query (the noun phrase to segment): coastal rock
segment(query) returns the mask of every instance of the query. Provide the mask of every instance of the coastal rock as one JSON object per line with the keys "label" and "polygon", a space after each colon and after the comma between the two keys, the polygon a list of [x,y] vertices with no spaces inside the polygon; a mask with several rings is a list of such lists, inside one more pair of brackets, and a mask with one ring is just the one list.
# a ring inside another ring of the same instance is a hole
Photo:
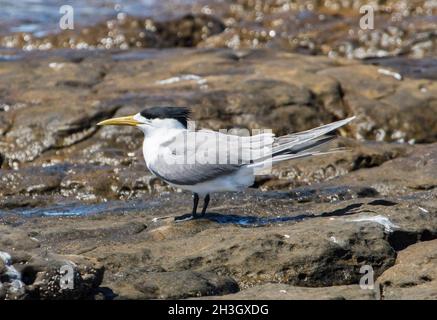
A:
{"label": "coastal rock", "polygon": [[94,260],[80,256],[41,255],[37,256],[32,256],[23,252],[14,252],[10,254],[6,252],[0,252],[0,256],[3,260],[4,267],[0,269],[0,286],[2,289],[0,292],[0,298],[9,300],[24,299],[79,299],[90,298],[102,281],[104,271],[103,266],[99,264]]}
{"label": "coastal rock", "polygon": [[[284,298],[307,297],[374,299],[412,296],[433,298],[434,285],[429,246],[437,239],[436,166],[435,83],[428,78],[406,77],[400,80],[378,71],[379,67],[354,61],[263,50],[195,49],[175,49],[162,52],[153,50],[88,52],[21,52],[20,61],[1,61],[0,106],[0,123],[4,124],[0,136],[0,251],[7,253],[0,264],[1,280],[0,297],[4,299],[112,298],[195,298],[201,296],[228,296],[240,290],[236,297],[276,297],[286,291]],[[347,149],[329,155],[285,163],[257,177],[254,188],[244,192],[213,195],[208,212],[204,219],[175,222],[175,217],[190,213],[192,204],[191,195],[170,187],[148,173],[142,157],[142,133],[134,128],[96,127],[95,123],[106,118],[131,114],[153,105],[191,106],[196,126],[216,129],[237,127],[244,129],[275,128],[275,133],[282,134],[306,129],[355,114],[357,119],[338,132],[339,138],[330,146]],[[382,289],[382,295],[358,289],[361,266],[371,266]],[[60,267],[72,261],[76,290],[59,292]],[[411,253],[424,271],[408,274],[403,252]],[[414,288],[426,288],[421,296]]]}
{"label": "coastal rock", "polygon": [[[208,3],[208,11],[225,21],[227,27],[224,32],[206,38],[199,46],[212,48],[223,47],[238,49],[267,47],[308,54],[324,54],[332,57],[341,56],[357,59],[363,59],[375,57],[390,57],[404,55],[411,57],[422,58],[426,56],[432,56],[436,49],[435,42],[435,28],[433,20],[427,18],[434,15],[435,11],[426,0],[412,1],[403,1],[391,0],[373,4],[363,0],[349,1],[334,0],[329,2],[323,1],[296,1],[283,3],[279,1],[267,1],[260,5],[256,2],[244,0],[237,3],[217,2]],[[369,13],[370,9],[374,14],[374,22],[371,28],[365,30],[361,25],[365,13]],[[203,1],[194,8],[200,11],[204,10]]]}
{"label": "coastal rock", "polygon": [[377,190],[380,194],[385,196],[392,195],[409,194],[411,190],[420,191],[431,190],[435,189],[437,178],[437,164],[435,160],[437,156],[437,143],[417,146],[408,152],[404,156],[385,162],[378,166],[361,170],[354,171],[347,175],[338,178],[335,183],[350,185],[360,185],[364,182],[369,186]]}
{"label": "coastal rock", "polygon": [[34,239],[27,233],[21,230],[17,229],[10,228],[4,225],[0,225],[0,229],[1,233],[0,238],[0,245],[1,251],[6,251],[17,250],[21,251],[35,249],[40,247],[40,243]]}
{"label": "coastal rock", "polygon": [[[67,162],[130,166],[140,163],[141,133],[131,128],[96,128],[95,123],[108,117],[138,112],[146,107],[168,104],[190,106],[197,126],[218,129],[237,127],[250,130],[274,128],[276,135],[303,130],[347,116],[357,115],[357,119],[341,131],[341,135],[352,138],[402,142],[435,142],[436,84],[426,79],[405,79],[400,81],[378,72],[377,67],[339,59],[335,60],[322,57],[312,57],[268,50],[252,50],[240,55],[232,50],[205,50],[197,51],[180,49],[163,54],[153,51],[139,51],[134,54],[105,52],[82,54],[78,60],[76,56],[29,53],[22,63],[2,62],[2,76],[5,81],[0,84],[2,102],[8,110],[0,113],[0,120],[8,124],[0,139],[0,153],[3,159],[2,168],[17,169],[31,162],[45,166]],[[23,83],[32,83],[23,92]],[[29,67],[35,69],[34,73],[27,73]],[[366,90],[358,89],[366,82]]]}
{"label": "coastal rock", "polygon": [[177,18],[168,20],[155,20],[151,18],[142,19],[121,14],[114,19],[99,23],[93,26],[89,26],[75,30],[68,30],[55,34],[51,34],[44,37],[37,37],[24,33],[20,33],[0,38],[0,45],[8,47],[23,47],[28,50],[34,49],[55,48],[88,49],[110,49],[117,48],[121,49],[138,48],[193,47],[208,37],[221,32],[224,30],[224,25],[218,18],[200,13],[201,14],[187,14]]}
{"label": "coastal rock", "polygon": [[[332,57],[343,56],[356,59],[383,58],[401,56],[411,58],[434,57],[436,52],[435,37],[435,22],[432,18],[435,14],[435,7],[426,0],[394,0],[372,3],[362,0],[346,1],[342,0],[320,1],[264,1],[261,6],[258,2],[244,0],[236,2],[195,0],[197,1],[171,3],[173,5],[145,4],[144,14],[150,17],[138,17],[141,5],[125,12],[112,12],[112,17],[105,17],[97,22],[94,20],[74,31],[68,30],[53,34],[42,33],[43,37],[27,32],[17,32],[0,36],[0,46],[9,48],[14,47],[29,50],[59,48],[86,49],[94,48],[107,49],[157,48],[182,46],[214,48],[231,48],[236,50],[268,47],[298,53],[326,55]],[[374,21],[366,28],[362,26],[363,14],[373,12]],[[98,3],[91,6],[98,10]]]}
{"label": "coastal rock", "polygon": [[428,299],[437,300],[437,240],[417,243],[399,252],[395,265],[384,272],[378,280],[382,298],[387,300],[392,299],[420,299],[418,300]]}
{"label": "coastal rock", "polygon": [[182,271],[180,272],[170,272],[148,273],[138,279],[134,286],[141,294],[140,298],[151,299],[151,298],[168,299],[178,299],[190,297],[228,294],[233,293],[238,291],[238,285],[232,278],[224,276],[220,276],[213,273],[203,272]]}
{"label": "coastal rock", "polygon": [[[289,289],[291,300],[298,293],[303,292],[309,296],[320,294],[327,298],[372,298],[374,293],[364,292],[362,296],[354,291],[324,288],[334,286],[357,285],[361,277],[360,268],[364,265],[371,265],[376,278],[394,266],[397,254],[395,250],[401,250],[419,241],[430,240],[437,237],[437,224],[434,201],[435,195],[433,190],[418,192],[411,203],[411,195],[385,198],[375,193],[343,198],[335,196],[335,190],[320,185],[315,188],[319,194],[333,194],[333,200],[311,197],[303,199],[292,192],[269,192],[249,191],[239,195],[225,194],[213,197],[210,210],[205,219],[175,223],[174,216],[190,210],[191,199],[188,194],[176,193],[152,197],[147,200],[156,204],[146,207],[137,204],[130,209],[124,205],[124,213],[103,213],[79,217],[36,217],[31,219],[12,215],[2,216],[3,228],[2,235],[21,234],[21,239],[5,241],[9,250],[29,237],[37,239],[39,245],[26,250],[33,252],[42,246],[62,255],[85,255],[97,260],[99,265],[105,265],[105,276],[100,286],[111,289],[112,294],[103,298],[116,297],[122,299],[131,298],[190,297],[231,293],[227,283],[236,283],[243,293],[249,288],[274,283],[300,288]],[[210,279],[227,279],[228,276],[235,281],[216,282]],[[248,295],[259,293],[259,297],[266,296],[252,288]],[[166,283],[170,283],[175,290],[165,291]],[[307,290],[301,286],[319,288],[315,290]],[[25,255],[15,261],[27,261]],[[204,274],[213,274],[220,278],[208,277]],[[108,210],[110,205],[95,210]],[[12,222],[18,226],[11,228]]]}
{"label": "coastal rock", "polygon": [[[242,291],[254,287],[247,295],[256,294],[257,287],[271,283],[297,287],[289,292],[304,292],[310,297],[314,294],[322,294],[327,298],[379,298],[368,292],[361,297],[346,290],[321,289],[327,287],[357,285],[363,275],[359,272],[362,266],[372,266],[375,279],[396,266],[397,253],[413,248],[415,243],[426,244],[437,238],[435,179],[435,144],[402,147],[383,144],[358,144],[348,156],[355,161],[344,160],[348,169],[340,176],[290,190],[272,191],[248,190],[240,194],[228,193],[214,195],[207,218],[193,221],[175,222],[174,217],[190,211],[192,201],[189,194],[176,192],[146,193],[128,200],[109,202],[92,206],[85,203],[36,208],[29,214],[31,218],[20,216],[18,207],[8,214],[1,214],[1,246],[4,251],[25,250],[31,253],[48,247],[55,254],[89,256],[105,267],[105,277],[100,285],[113,293],[102,293],[104,298],[129,298],[190,297],[230,293],[226,280],[224,287],[210,279],[232,279]],[[385,284],[388,297],[402,294],[401,286]],[[341,162],[341,153],[320,161]],[[166,281],[181,289],[164,291]],[[307,169],[321,165],[314,161]],[[67,176],[81,170],[67,170]],[[305,291],[304,287],[320,290]],[[348,143],[348,140],[340,139],[339,143]],[[27,261],[25,256],[15,261]],[[83,216],[70,216],[81,212]],[[182,279],[192,279],[186,284]],[[220,278],[200,276],[214,275]],[[65,217],[58,217],[64,211]]]}
{"label": "coastal rock", "polygon": [[314,288],[299,287],[283,284],[265,284],[252,287],[241,291],[235,294],[229,294],[220,296],[204,297],[201,299],[238,300],[254,300],[258,299],[263,300],[375,300],[379,298],[376,290],[361,289],[358,285],[338,286]]}

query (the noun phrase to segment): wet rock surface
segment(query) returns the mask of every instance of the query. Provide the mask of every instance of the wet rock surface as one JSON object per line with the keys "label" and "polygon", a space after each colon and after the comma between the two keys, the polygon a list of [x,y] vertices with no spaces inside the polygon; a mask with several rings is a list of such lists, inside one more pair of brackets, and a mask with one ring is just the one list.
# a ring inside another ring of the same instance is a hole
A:
{"label": "wet rock surface", "polygon": [[414,244],[401,252],[398,256],[395,265],[391,268],[384,272],[382,276],[378,279],[382,297],[386,299],[437,299],[436,269],[436,258],[437,240]]}
{"label": "wet rock surface", "polygon": [[230,277],[220,276],[214,273],[202,272],[182,271],[180,272],[165,272],[147,273],[144,278],[137,279],[134,288],[140,292],[139,298],[149,299],[149,298],[172,299],[177,299],[190,297],[214,295],[215,294],[224,294],[237,292],[239,288],[237,282]]}
{"label": "wet rock surface", "polygon": [[202,298],[205,299],[244,300],[254,300],[258,299],[269,300],[373,300],[378,299],[377,292],[374,290],[363,290],[358,285],[340,286],[317,288],[298,287],[285,284],[264,284],[243,290],[235,294],[207,297]]}
{"label": "wet rock surface", "polygon": [[[402,196],[359,195],[347,200],[301,201],[288,193],[272,193],[249,191],[242,194],[224,194],[213,198],[210,210],[205,219],[193,221],[175,222],[174,217],[190,210],[191,200],[189,195],[176,193],[152,196],[144,200],[145,204],[108,214],[111,204],[88,216],[27,217],[20,214],[2,214],[3,233],[15,236],[2,241],[2,246],[11,252],[24,249],[27,253],[44,251],[55,252],[61,256],[72,255],[91,258],[106,268],[101,286],[104,290],[94,291],[95,297],[112,299],[181,298],[222,295],[226,298],[275,298],[287,291],[283,298],[313,298],[317,296],[329,299],[368,299],[379,298],[378,285],[372,290],[357,288],[361,277],[360,268],[366,265],[372,266],[376,279],[386,286],[384,298],[399,297],[398,284],[393,280],[383,280],[400,268],[394,263],[415,246],[420,256],[422,245],[431,253],[437,233],[436,191],[430,190]],[[432,298],[435,291],[431,281],[425,281],[428,285],[428,298]],[[398,281],[409,281],[402,272],[397,272]],[[318,192],[334,192],[320,185],[316,185]],[[156,206],[147,207],[147,202],[156,202]],[[241,291],[236,297],[225,295]],[[413,271],[405,266],[405,274]],[[41,213],[49,210],[41,208]]]}
{"label": "wet rock surface", "polygon": [[117,48],[121,49],[138,48],[193,47],[208,37],[223,31],[225,27],[220,20],[210,15],[198,14],[188,14],[181,17],[164,21],[158,21],[151,19],[142,19],[121,15],[119,18],[102,22],[94,26],[81,28],[79,31],[66,31],[42,37],[34,37],[28,34],[22,33],[7,36],[0,40],[3,47],[21,47],[27,50],[38,49],[64,48],[79,49],[108,49]]}
{"label": "wet rock surface", "polygon": [[[8,251],[0,251],[0,299],[10,300],[25,299],[36,299],[40,300],[51,299],[90,299],[95,297],[97,289],[101,283],[103,278],[104,267],[94,259],[76,255],[59,255],[38,250],[41,246],[23,246],[22,251],[15,248],[11,248],[10,245],[22,245],[29,241],[25,235],[22,239],[10,239],[8,230],[2,227],[2,235],[0,239],[2,246],[2,250]],[[37,239],[30,237],[31,241],[38,243]]]}
{"label": "wet rock surface", "polygon": [[[94,48],[108,49],[112,48],[127,49],[135,48],[192,47],[247,49],[267,47],[308,54],[320,54],[334,57],[341,56],[358,59],[405,56],[412,58],[434,57],[436,53],[436,7],[433,0],[395,0],[383,1],[345,0],[316,1],[300,0],[295,1],[279,0],[256,1],[250,0],[226,1],[193,0],[180,3],[175,3],[149,17],[136,17],[147,15],[147,13],[124,11],[120,3],[110,17],[100,17],[103,21],[71,30],[63,31],[53,25],[49,34],[40,35],[29,32],[6,33],[0,37],[0,47],[14,48],[23,48],[27,50],[61,48],[83,49]],[[160,7],[159,1],[154,7]]]}
{"label": "wet rock surface", "polygon": [[[208,4],[208,11],[223,19],[227,28],[220,34],[207,38],[201,45],[209,47],[225,46],[235,48],[272,47],[308,54],[322,54],[330,56],[344,56],[349,58],[364,59],[375,57],[386,57],[404,55],[422,58],[435,52],[435,6],[429,1],[378,1],[371,3],[366,1],[251,1],[242,0],[233,5],[213,4]],[[373,24],[369,26],[369,13],[371,9]]]}
{"label": "wet rock surface", "polygon": [[237,127],[251,129],[274,128],[277,134],[302,130],[350,115],[359,117],[351,126],[341,132],[345,137],[393,142],[435,142],[437,133],[436,114],[436,83],[429,79],[406,78],[401,81],[380,72],[378,67],[349,61],[307,56],[264,50],[237,52],[230,50],[192,50],[177,49],[164,51],[148,50],[125,52],[99,52],[79,51],[75,53],[60,51],[45,53],[27,53],[18,62],[1,62],[1,114],[2,132],[0,148],[2,167],[15,169],[31,162],[43,165],[63,164],[66,156],[70,163],[108,165],[110,170],[116,165],[144,167],[137,151],[141,143],[141,133],[129,128],[96,128],[95,123],[111,116],[135,112],[149,106],[173,104],[192,107],[197,126],[218,129]]}
{"label": "wet rock surface", "polygon": [[[437,142],[437,85],[430,77],[406,76],[401,80],[378,71],[381,67],[349,60],[307,56],[265,49],[238,51],[227,49],[174,49],[170,50],[104,51],[64,51],[36,52],[7,51],[16,61],[0,61],[0,169],[0,299],[47,299],[70,298],[105,299],[196,298],[201,297],[286,299],[305,298],[348,299],[435,298],[436,292],[432,262],[437,236]],[[213,196],[205,219],[175,222],[174,217],[191,212],[191,195],[171,188],[147,172],[141,153],[142,133],[129,127],[96,127],[95,123],[108,117],[132,114],[148,107],[166,104],[191,106],[196,126],[217,129],[237,127],[246,129],[271,128],[278,134],[302,130],[352,115],[358,118],[341,132],[332,146],[346,148],[345,152],[285,163],[257,177],[254,188],[242,193],[226,193]],[[378,283],[373,290],[359,288],[362,266],[371,266]],[[61,266],[73,265],[75,290],[60,290]]]}

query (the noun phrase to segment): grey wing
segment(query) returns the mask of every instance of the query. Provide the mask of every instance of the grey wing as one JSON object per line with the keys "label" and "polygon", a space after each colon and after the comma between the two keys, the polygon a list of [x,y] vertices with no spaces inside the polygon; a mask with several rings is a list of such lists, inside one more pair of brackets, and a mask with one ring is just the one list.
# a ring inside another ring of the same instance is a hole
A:
{"label": "grey wing", "polygon": [[219,163],[227,163],[245,165],[251,164],[255,160],[261,157],[271,155],[274,138],[274,134],[270,132],[262,133],[253,136],[249,135],[249,132],[240,132],[241,134],[245,133],[248,135],[240,135],[228,134],[206,130],[203,130],[196,132],[197,141],[196,146],[197,147],[196,154],[201,154],[203,150],[214,151],[211,153],[216,154]]}
{"label": "grey wing", "polygon": [[229,164],[169,164],[164,161],[160,161],[149,167],[149,170],[154,174],[165,181],[177,185],[193,185],[204,182],[209,181],[222,176],[226,176],[235,173],[242,166]]}
{"label": "grey wing", "polygon": [[171,149],[172,154],[189,158],[195,158],[197,163],[202,159],[207,159],[208,163],[231,164],[238,164],[243,165],[252,163],[254,159],[258,159],[260,154],[271,154],[272,147],[274,140],[274,136],[271,132],[250,136],[251,135],[242,136],[207,130],[202,130],[194,132],[186,131],[176,136],[171,140],[161,146]]}
{"label": "grey wing", "polygon": [[220,162],[219,151],[220,153],[219,140],[216,132],[210,131],[203,131],[201,132],[184,132],[174,138],[161,146],[161,150],[153,164],[149,165],[149,169],[153,174],[170,183],[177,185],[193,185],[220,177],[232,174],[239,170],[243,164],[239,163]]}

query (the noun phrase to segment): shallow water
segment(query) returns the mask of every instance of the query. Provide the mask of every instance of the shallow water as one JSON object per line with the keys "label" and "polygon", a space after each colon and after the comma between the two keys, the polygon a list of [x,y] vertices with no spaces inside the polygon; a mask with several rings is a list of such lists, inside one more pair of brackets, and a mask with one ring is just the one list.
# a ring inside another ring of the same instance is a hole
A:
{"label": "shallow water", "polygon": [[111,201],[94,204],[86,204],[79,202],[70,202],[46,207],[24,208],[19,208],[7,211],[0,210],[0,215],[14,214],[18,214],[29,217],[54,216],[83,216],[106,213],[125,213],[141,211],[162,205],[160,201]]}
{"label": "shallow water", "polygon": [[[76,0],[72,1],[58,0],[2,0],[0,14],[0,34],[7,34],[19,32],[31,33],[37,36],[43,36],[54,32],[59,31],[59,20],[62,15],[59,11],[61,6],[66,5],[71,5],[74,9],[74,18],[75,24],[82,26],[91,25],[103,20],[114,17],[121,12],[134,16],[142,16],[171,15],[172,11],[168,9],[169,1],[147,0],[99,0]],[[178,7],[191,3],[193,0],[171,0],[171,6]]]}

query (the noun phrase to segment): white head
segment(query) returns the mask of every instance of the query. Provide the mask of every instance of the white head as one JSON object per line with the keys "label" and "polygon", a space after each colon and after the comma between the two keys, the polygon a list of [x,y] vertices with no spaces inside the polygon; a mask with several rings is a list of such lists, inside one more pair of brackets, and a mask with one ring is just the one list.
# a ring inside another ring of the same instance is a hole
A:
{"label": "white head", "polygon": [[190,112],[189,109],[181,107],[153,107],[131,116],[108,119],[98,123],[98,125],[123,125],[136,126],[146,134],[155,129],[173,129],[178,128],[182,129],[187,128],[187,123]]}

